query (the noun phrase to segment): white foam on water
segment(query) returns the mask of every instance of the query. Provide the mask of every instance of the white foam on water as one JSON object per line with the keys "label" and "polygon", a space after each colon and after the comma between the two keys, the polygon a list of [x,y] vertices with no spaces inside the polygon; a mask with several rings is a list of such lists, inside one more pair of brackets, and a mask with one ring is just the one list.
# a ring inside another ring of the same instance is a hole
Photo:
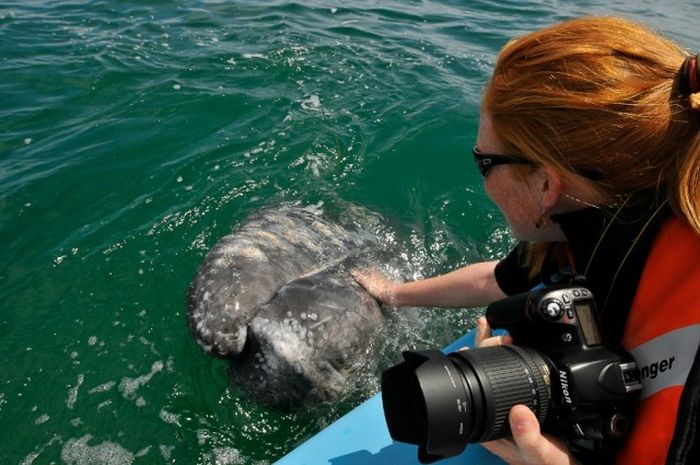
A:
{"label": "white foam on water", "polygon": [[241,465],[245,463],[245,462],[239,450],[231,447],[218,447],[213,449],[213,457],[215,465]]}
{"label": "white foam on water", "polygon": [[[142,386],[149,382],[155,374],[159,372],[163,369],[164,365],[162,361],[157,361],[152,364],[151,369],[148,373],[135,378],[125,377],[120,381],[119,390],[125,398],[140,400],[136,398],[136,391]],[[140,398],[141,402],[144,399]]]}
{"label": "white foam on water", "polygon": [[92,439],[92,435],[88,434],[80,438],[71,438],[64,444],[61,453],[61,460],[69,465],[89,465],[93,464],[110,465],[128,465],[134,462],[135,455],[119,444],[109,441],[105,441],[93,446],[87,443]]}
{"label": "white foam on water", "polygon": [[28,454],[20,464],[21,465],[32,465],[41,452],[33,452],[29,454]]}
{"label": "white foam on water", "polygon": [[321,104],[320,97],[317,95],[312,95],[306,99],[301,101],[300,104],[303,109],[308,110],[316,110],[320,108]]}
{"label": "white foam on water", "polygon": [[20,465],[32,465],[39,456],[47,447],[60,440],[60,436],[54,435],[49,441],[42,445],[38,447],[32,452],[25,457],[20,463]]}
{"label": "white foam on water", "polygon": [[175,426],[180,426],[180,419],[181,415],[172,413],[167,411],[163,409],[161,409],[159,413],[159,415],[160,419],[167,423],[177,425]]}
{"label": "white foam on water", "polygon": [[210,438],[210,434],[208,430],[200,429],[196,431],[198,445],[201,446],[205,445],[209,438]]}
{"label": "white foam on water", "polygon": [[84,381],[84,375],[79,373],[75,387],[70,388],[68,392],[68,396],[66,400],[66,404],[69,409],[73,409],[78,397],[78,392],[80,387]]}
{"label": "white foam on water", "polygon": [[97,393],[106,392],[110,390],[116,385],[116,381],[110,381],[105,383],[104,383],[93,388],[88,391],[89,394],[93,394]]}
{"label": "white foam on water", "polygon": [[98,411],[112,404],[112,400],[108,400],[104,401],[99,404],[98,403],[97,409]]}
{"label": "white foam on water", "polygon": [[158,446],[162,457],[167,461],[170,461],[171,457],[173,451],[175,446],[167,446],[162,444]]}

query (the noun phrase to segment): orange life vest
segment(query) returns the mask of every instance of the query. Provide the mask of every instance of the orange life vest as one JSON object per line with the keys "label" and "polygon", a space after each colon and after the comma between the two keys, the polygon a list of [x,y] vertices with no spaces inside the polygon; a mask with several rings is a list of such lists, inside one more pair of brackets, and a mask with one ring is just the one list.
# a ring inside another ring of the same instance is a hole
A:
{"label": "orange life vest", "polygon": [[632,428],[616,461],[617,465],[657,465],[664,464],[674,432],[680,397],[700,341],[700,237],[683,220],[674,216],[665,221],[658,236],[655,240],[644,268],[623,335],[622,344],[635,358],[641,371],[643,387]]}

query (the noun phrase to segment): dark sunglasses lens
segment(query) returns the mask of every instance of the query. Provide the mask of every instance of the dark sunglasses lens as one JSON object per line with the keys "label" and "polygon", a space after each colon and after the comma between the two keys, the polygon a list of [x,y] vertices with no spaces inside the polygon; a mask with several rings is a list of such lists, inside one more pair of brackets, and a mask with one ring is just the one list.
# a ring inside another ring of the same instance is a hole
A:
{"label": "dark sunglasses lens", "polygon": [[519,157],[506,155],[485,154],[480,152],[476,149],[473,149],[473,157],[482,176],[486,177],[492,168],[497,165],[508,164],[533,164],[530,161]]}
{"label": "dark sunglasses lens", "polygon": [[490,156],[486,156],[483,154],[474,151],[473,155],[479,171],[482,177],[486,177],[489,172],[494,165],[499,164],[498,159]]}
{"label": "dark sunglasses lens", "polygon": [[482,177],[486,177],[490,170],[492,166],[491,164],[482,159],[478,159],[477,162],[478,169]]}

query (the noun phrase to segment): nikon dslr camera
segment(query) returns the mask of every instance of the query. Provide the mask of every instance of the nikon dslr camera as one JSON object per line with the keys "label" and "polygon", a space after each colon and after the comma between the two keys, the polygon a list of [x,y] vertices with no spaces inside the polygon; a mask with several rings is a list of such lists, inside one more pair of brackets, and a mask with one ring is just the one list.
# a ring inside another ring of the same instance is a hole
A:
{"label": "nikon dslr camera", "polygon": [[628,428],[631,406],[641,388],[639,372],[633,358],[627,352],[604,345],[597,321],[594,298],[588,289],[575,285],[566,287],[549,287],[500,300],[487,307],[486,316],[491,327],[508,330],[516,344],[457,351],[446,355],[437,350],[403,352],[403,362],[385,371],[382,376],[382,402],[389,431],[393,440],[419,445],[418,458],[421,463],[429,463],[461,453],[468,443],[489,441],[509,436],[508,413],[512,406],[523,403],[535,413],[543,429],[565,439],[575,454],[594,457],[611,453]]}

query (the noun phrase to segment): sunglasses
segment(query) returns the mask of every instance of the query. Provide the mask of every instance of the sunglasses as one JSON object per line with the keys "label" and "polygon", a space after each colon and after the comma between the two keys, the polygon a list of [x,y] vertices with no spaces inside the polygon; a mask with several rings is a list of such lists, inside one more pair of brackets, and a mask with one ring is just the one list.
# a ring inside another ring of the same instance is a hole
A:
{"label": "sunglasses", "polygon": [[489,171],[495,166],[509,164],[524,164],[533,165],[537,164],[520,156],[511,155],[483,153],[474,145],[472,152],[475,161],[479,171],[484,178],[488,175]]}
{"label": "sunglasses", "polygon": [[[480,173],[485,178],[493,167],[498,165],[515,164],[522,164],[536,166],[536,163],[521,156],[514,155],[483,153],[474,145],[472,153]],[[584,169],[574,169],[575,172],[593,181],[599,181],[602,177],[602,173],[596,170]]]}

